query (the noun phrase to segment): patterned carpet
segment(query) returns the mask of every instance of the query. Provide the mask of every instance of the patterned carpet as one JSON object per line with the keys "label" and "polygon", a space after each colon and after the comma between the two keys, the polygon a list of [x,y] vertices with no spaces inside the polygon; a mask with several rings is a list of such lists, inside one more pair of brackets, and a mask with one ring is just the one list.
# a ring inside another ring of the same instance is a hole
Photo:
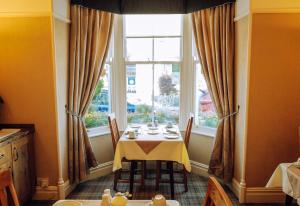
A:
{"label": "patterned carpet", "polygon": [[[193,174],[190,174],[188,178],[188,185],[189,191],[185,193],[183,191],[183,185],[175,184],[175,199],[179,201],[182,206],[200,206],[204,199],[207,188],[207,178]],[[112,185],[113,187],[113,175],[110,175],[102,177],[93,180],[87,181],[78,185],[74,191],[68,196],[68,199],[100,199],[102,193],[105,188],[110,188],[113,193]],[[169,184],[160,184],[160,188],[158,192],[155,192],[155,178],[154,174],[149,174],[146,183],[146,187],[142,190],[137,183],[135,184],[133,196],[133,199],[151,199],[155,194],[159,193],[164,195],[168,200],[170,197],[170,188]],[[53,202],[34,201],[27,205],[30,206],[51,206]],[[240,205],[237,200],[237,199],[227,186],[223,184],[223,186],[229,195],[234,205]],[[129,184],[118,184],[118,190],[122,192],[129,191]],[[167,178],[169,176],[163,176],[163,178]],[[261,206],[268,204],[260,204]],[[274,203],[269,205],[275,205]]]}

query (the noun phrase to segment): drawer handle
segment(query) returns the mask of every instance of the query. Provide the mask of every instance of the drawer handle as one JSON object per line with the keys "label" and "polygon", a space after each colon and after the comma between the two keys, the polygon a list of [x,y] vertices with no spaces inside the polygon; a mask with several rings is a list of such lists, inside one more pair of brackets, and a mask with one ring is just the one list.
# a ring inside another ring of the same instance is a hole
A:
{"label": "drawer handle", "polygon": [[5,156],[5,154],[0,154],[0,159],[3,159]]}

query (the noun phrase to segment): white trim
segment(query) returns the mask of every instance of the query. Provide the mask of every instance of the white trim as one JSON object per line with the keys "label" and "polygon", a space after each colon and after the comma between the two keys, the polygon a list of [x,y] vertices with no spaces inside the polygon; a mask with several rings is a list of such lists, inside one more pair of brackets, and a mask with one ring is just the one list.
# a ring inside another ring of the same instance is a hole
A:
{"label": "white trim", "polygon": [[190,161],[192,168],[192,173],[197,174],[202,176],[207,177],[209,176],[208,171],[209,166],[205,164],[191,160]]}
{"label": "white trim", "polygon": [[89,174],[87,179],[85,181],[93,179],[110,174],[112,173],[113,163],[113,161],[108,161],[110,162],[106,162],[98,165],[97,167],[93,168],[90,169],[90,174]]}
{"label": "white trim", "polygon": [[57,13],[53,12],[53,17],[58,20],[68,24],[72,23],[70,22],[72,21],[68,18],[61,15]]}
{"label": "white trim", "polygon": [[109,134],[110,134],[110,130],[108,126],[100,126],[102,127],[89,128],[87,129],[88,137],[90,138],[102,136]]}
{"label": "white trim", "polygon": [[240,203],[245,203],[245,199],[246,185],[244,183],[240,182],[238,182],[238,180],[234,178],[232,180],[232,189],[233,193],[237,196]]}
{"label": "white trim", "polygon": [[126,73],[124,60],[123,49],[123,19],[122,15],[115,15],[114,29],[113,36],[114,44],[113,52],[112,71],[112,77],[111,100],[111,104],[112,112],[115,112],[116,118],[118,121],[119,130],[123,131],[126,127],[127,121],[127,117],[126,112],[127,108],[126,97]]}
{"label": "white trim", "polygon": [[194,101],[192,101],[194,96],[194,84],[193,77],[194,75],[192,67],[193,63],[192,50],[192,24],[190,14],[186,14],[188,15],[183,15],[183,20],[182,27],[183,25],[182,33],[183,31],[182,38],[182,59],[180,75],[180,105],[179,122],[179,126],[180,130],[185,130],[185,129],[187,122],[190,113],[194,111]]}
{"label": "white trim", "polygon": [[249,13],[248,11],[247,13],[245,13],[241,15],[234,18],[234,22],[236,22],[241,20],[246,17],[248,17]]}
{"label": "white trim", "polygon": [[214,138],[216,135],[216,128],[204,127],[194,126],[192,130],[192,133],[195,134],[201,135]]}

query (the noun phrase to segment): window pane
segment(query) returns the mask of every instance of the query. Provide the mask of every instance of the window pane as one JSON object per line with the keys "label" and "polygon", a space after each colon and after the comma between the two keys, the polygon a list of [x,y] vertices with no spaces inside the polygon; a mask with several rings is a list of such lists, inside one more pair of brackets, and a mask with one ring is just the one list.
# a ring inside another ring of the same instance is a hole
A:
{"label": "window pane", "polygon": [[156,112],[156,118],[159,123],[166,123],[170,121],[174,123],[178,124],[179,120],[179,115],[180,81],[180,70],[178,64],[156,64],[154,67],[154,108]]}
{"label": "window pane", "polygon": [[150,38],[128,38],[130,39],[126,39],[126,56],[127,60],[132,61],[148,61],[152,60],[152,39]]}
{"label": "window pane", "polygon": [[180,51],[181,45],[180,38],[155,38],[154,41],[154,60],[157,61],[180,61]]}
{"label": "window pane", "polygon": [[177,14],[179,15],[126,15],[125,18],[125,35],[128,36],[172,36],[176,35],[177,36],[181,35],[181,27],[182,15]]}
{"label": "window pane", "polygon": [[152,90],[153,80],[152,64],[138,64],[134,65],[126,65],[127,75],[127,117],[128,123],[144,123],[151,122],[152,108]]}
{"label": "window pane", "polygon": [[218,123],[218,119],[215,110],[215,108],[210,95],[208,91],[207,85],[204,77],[201,71],[201,67],[200,63],[197,63],[196,66],[196,124],[199,126],[211,127],[215,128],[216,127]]}
{"label": "window pane", "polygon": [[85,124],[87,128],[91,128],[95,127],[106,126],[108,125],[108,122],[107,117],[110,110],[110,65],[106,63],[101,76],[101,77],[97,85],[94,96],[90,105],[87,113],[85,117]]}

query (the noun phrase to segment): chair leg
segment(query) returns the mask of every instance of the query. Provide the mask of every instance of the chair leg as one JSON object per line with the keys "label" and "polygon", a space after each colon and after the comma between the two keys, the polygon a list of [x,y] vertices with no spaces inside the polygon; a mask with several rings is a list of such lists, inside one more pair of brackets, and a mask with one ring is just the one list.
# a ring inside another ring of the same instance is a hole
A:
{"label": "chair leg", "polygon": [[167,166],[168,164],[167,168],[168,167],[170,179],[171,194],[171,198],[173,201],[175,197],[174,186],[174,180],[173,167],[173,163],[172,161],[168,161]]}
{"label": "chair leg", "polygon": [[145,161],[144,166],[144,178],[147,179],[147,162],[145,160],[144,163]]}
{"label": "chair leg", "polygon": [[157,192],[159,189],[159,185],[161,174],[161,161],[157,160],[159,161],[156,161],[156,187],[155,188]]}
{"label": "chair leg", "polygon": [[141,187],[144,188],[145,186],[145,172],[146,174],[145,169],[146,161],[142,161],[141,164]]}
{"label": "chair leg", "polygon": [[185,192],[188,192],[188,187],[187,174],[187,170],[186,172],[185,168],[183,168],[183,178],[184,182]]}
{"label": "chair leg", "polygon": [[122,171],[118,170],[114,172],[114,183],[113,188],[116,192],[117,190],[117,184],[120,177],[120,172]]}

